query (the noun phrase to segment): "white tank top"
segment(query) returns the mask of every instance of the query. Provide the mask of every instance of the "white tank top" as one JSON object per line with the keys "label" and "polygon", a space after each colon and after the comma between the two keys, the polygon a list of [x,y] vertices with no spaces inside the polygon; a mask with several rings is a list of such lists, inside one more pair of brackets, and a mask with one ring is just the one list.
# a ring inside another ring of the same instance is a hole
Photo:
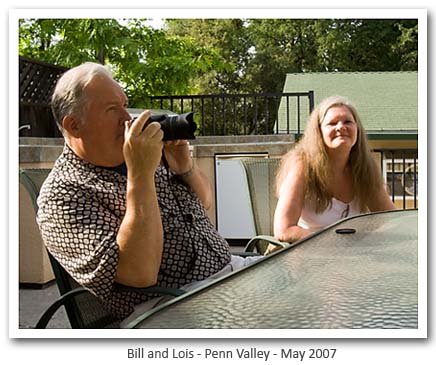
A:
{"label": "white tank top", "polygon": [[298,224],[301,228],[317,230],[321,229],[340,220],[340,219],[357,215],[362,213],[357,203],[354,199],[348,204],[334,198],[332,198],[331,205],[324,211],[320,213],[315,213],[315,204],[312,202],[306,202],[302,210]]}

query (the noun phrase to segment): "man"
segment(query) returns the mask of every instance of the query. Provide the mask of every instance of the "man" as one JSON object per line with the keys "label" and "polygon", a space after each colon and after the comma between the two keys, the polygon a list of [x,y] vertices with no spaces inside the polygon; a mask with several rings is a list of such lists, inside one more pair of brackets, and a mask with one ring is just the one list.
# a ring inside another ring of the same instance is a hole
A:
{"label": "man", "polygon": [[[205,208],[210,206],[212,197],[210,185],[205,176],[191,159],[187,141],[162,142],[163,134],[159,122],[147,123],[151,111],[144,111],[133,124],[127,110],[128,100],[121,88],[103,66],[92,63],[85,63],[66,72],[57,83],[52,99],[52,111],[65,139],[64,150],[43,186],[38,201],[38,223],[47,248],[75,279],[99,297],[113,314],[122,319],[133,312],[135,305],[148,301],[153,295],[117,291],[115,282],[131,287],[146,287],[154,285],[175,288],[183,287],[217,275],[228,267],[232,259],[227,242],[218,234],[208,218]],[[163,155],[169,168],[160,165]]]}

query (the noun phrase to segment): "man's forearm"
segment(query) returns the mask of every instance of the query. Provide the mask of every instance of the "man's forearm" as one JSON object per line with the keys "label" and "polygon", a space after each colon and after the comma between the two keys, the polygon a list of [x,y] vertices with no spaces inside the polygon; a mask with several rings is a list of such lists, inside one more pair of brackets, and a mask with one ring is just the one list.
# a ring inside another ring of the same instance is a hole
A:
{"label": "man's forearm", "polygon": [[210,208],[212,204],[212,190],[211,185],[208,179],[204,173],[197,166],[193,166],[192,173],[189,175],[182,178],[191,188],[194,191],[201,201],[206,209]]}
{"label": "man's forearm", "polygon": [[117,235],[117,242],[119,246],[119,259],[116,280],[123,284],[136,287],[145,287],[156,284],[156,282],[162,257],[163,241],[163,231],[159,207],[153,178],[146,186],[127,182],[126,212]]}

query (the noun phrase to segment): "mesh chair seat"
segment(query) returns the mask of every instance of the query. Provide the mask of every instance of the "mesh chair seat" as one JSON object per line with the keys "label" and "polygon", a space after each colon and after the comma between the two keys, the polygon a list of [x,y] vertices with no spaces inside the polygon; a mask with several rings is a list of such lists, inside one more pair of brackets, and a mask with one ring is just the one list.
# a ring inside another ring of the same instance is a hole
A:
{"label": "mesh chair seat", "polygon": [[263,254],[266,250],[269,244],[273,244],[277,246],[284,247],[288,246],[287,243],[276,240],[273,236],[273,221],[275,209],[277,202],[277,198],[275,192],[275,182],[277,173],[281,162],[281,158],[257,158],[255,159],[242,159],[241,161],[246,173],[247,180],[249,191],[256,232],[256,236],[250,240],[246,247],[246,251],[251,251],[255,248],[259,253]]}

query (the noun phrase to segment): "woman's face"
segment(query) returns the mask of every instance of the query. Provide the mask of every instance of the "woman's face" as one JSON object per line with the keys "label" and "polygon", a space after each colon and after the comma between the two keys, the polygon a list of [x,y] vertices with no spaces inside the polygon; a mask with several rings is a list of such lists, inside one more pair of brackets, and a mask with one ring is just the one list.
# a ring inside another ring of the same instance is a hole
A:
{"label": "woman's face", "polygon": [[336,106],[330,108],[327,112],[320,126],[324,143],[328,151],[345,151],[349,152],[356,142],[357,141],[358,129],[356,122],[351,111],[345,106]]}

